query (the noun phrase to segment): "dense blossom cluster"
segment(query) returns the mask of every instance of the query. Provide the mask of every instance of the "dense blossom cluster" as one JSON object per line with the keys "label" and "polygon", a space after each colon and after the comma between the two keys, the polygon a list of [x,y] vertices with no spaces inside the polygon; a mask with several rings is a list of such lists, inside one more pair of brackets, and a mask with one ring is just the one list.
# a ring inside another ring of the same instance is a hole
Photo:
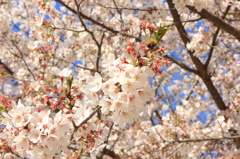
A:
{"label": "dense blossom cluster", "polygon": [[109,1],[101,0],[10,0],[0,0],[0,140],[0,157],[5,159],[12,158],[46,159],[61,158],[205,158],[240,158],[240,116],[239,112],[240,104],[240,59],[239,52],[240,2],[236,0],[116,0]]}
{"label": "dense blossom cluster", "polygon": [[[61,111],[56,114],[53,119],[50,116],[50,111],[43,110],[41,111],[36,110],[36,108],[26,107],[19,102],[17,105],[15,104],[12,105],[12,109],[7,113],[3,112],[3,116],[4,118],[2,122],[7,124],[5,128],[1,133],[2,138],[6,143],[0,146],[5,147],[8,145],[12,145],[11,150],[19,152],[19,156],[24,156],[32,158],[52,158],[55,154],[59,154],[63,151],[66,151],[67,147],[70,143],[70,138],[71,138],[69,130],[71,129],[71,115],[63,115]],[[11,152],[10,154],[5,155],[6,158],[12,156]],[[26,151],[23,150],[30,150]]]}
{"label": "dense blossom cluster", "polygon": [[138,118],[139,112],[145,110],[144,104],[154,98],[154,89],[151,88],[149,84],[149,77],[153,77],[154,75],[153,71],[149,67],[143,66],[145,67],[135,67],[130,64],[122,64],[121,58],[114,61],[114,65],[109,69],[109,80],[103,83],[102,89],[104,94],[103,98],[100,105],[103,105],[102,112],[104,114],[108,114],[110,110],[113,114],[113,122],[117,124],[123,125],[127,123],[131,123]]}

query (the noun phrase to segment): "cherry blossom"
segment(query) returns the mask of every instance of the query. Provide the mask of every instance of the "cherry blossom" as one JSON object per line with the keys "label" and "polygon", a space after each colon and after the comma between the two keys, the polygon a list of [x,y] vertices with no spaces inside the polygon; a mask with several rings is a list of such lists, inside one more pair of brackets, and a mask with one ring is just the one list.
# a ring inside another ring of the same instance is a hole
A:
{"label": "cherry blossom", "polygon": [[86,82],[87,84],[85,89],[88,91],[95,92],[99,91],[102,86],[102,79],[99,73],[95,72],[94,76],[93,77],[89,77]]}
{"label": "cherry blossom", "polygon": [[64,68],[62,71],[56,67],[55,68],[54,66],[53,71],[55,71],[56,74],[61,77],[69,77],[71,75],[72,71],[72,70],[67,69],[69,68]]}
{"label": "cherry blossom", "polygon": [[30,0],[1,0],[0,5],[0,104],[0,158],[50,158],[199,158],[239,158],[240,141],[239,128],[240,117],[239,112],[240,94],[239,68],[240,64],[239,48],[240,34],[239,12],[240,6],[239,1],[233,0],[216,1],[212,0],[115,0],[110,1],[96,0],[81,1],[73,0],[40,0],[36,1]]}

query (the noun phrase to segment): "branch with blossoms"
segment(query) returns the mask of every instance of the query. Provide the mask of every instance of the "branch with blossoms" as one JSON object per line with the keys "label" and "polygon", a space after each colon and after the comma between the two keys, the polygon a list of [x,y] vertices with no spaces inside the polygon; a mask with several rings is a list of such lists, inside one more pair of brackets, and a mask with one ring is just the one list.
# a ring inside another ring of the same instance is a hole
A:
{"label": "branch with blossoms", "polygon": [[154,8],[149,7],[148,9],[134,8],[123,7],[119,7],[114,4],[115,6],[116,7],[105,6],[100,3],[97,2],[98,5],[104,8],[110,9],[121,10],[126,10],[135,11],[139,11],[148,12],[155,11],[158,9]]}
{"label": "branch with blossoms", "polygon": [[[220,27],[217,27],[217,29],[215,33],[214,34],[211,46],[208,57],[205,63],[205,65],[207,68],[209,64],[214,50],[214,46],[216,46],[217,42],[217,38],[220,31]],[[222,17],[223,21],[225,19],[231,7],[231,4],[229,4],[226,9]]]}
{"label": "branch with blossoms", "polygon": [[[95,20],[87,16],[81,12],[80,11],[76,11],[70,7],[65,3],[61,0],[54,0],[56,1],[67,8],[67,9],[75,14],[80,16],[87,20],[88,20],[93,23],[111,32],[115,34],[119,32],[111,28],[106,26],[103,24],[102,24]],[[75,4],[79,7],[78,3]]]}
{"label": "branch with blossoms", "polygon": [[[181,23],[187,24],[185,23],[195,22],[199,21],[203,19],[201,16],[200,18],[187,20],[185,21],[181,21]],[[168,25],[165,25],[169,27],[172,26],[176,25],[178,23],[174,23],[173,21],[169,21],[173,23]]]}
{"label": "branch with blossoms", "polygon": [[[0,95],[1,128],[0,133],[0,146],[5,149],[2,157],[7,158],[100,158],[197,158],[204,154],[217,153],[218,157],[229,158],[238,153],[239,146],[238,121],[240,120],[239,113],[239,64],[238,44],[236,32],[225,30],[232,27],[237,29],[239,23],[227,19],[239,19],[239,3],[234,1],[230,4],[226,1],[207,1],[193,0],[189,1],[171,0],[156,0],[151,2],[146,0],[133,1],[55,0],[39,0],[35,3],[31,0],[2,2],[0,9],[0,17],[3,23],[0,24],[0,62],[2,75],[0,79],[4,95]],[[214,24],[216,20],[225,22],[221,27]],[[210,13],[217,13],[211,17],[207,17]],[[13,152],[6,150],[10,147]]]}
{"label": "branch with blossoms", "polygon": [[[97,106],[93,112],[83,121],[78,125],[75,124],[73,120],[72,123],[74,127],[74,131],[72,132],[76,132],[79,128],[85,124],[102,108],[101,106]],[[73,134],[72,133],[71,140],[73,138]]]}
{"label": "branch with blossoms", "polygon": [[114,125],[114,123],[112,123],[109,129],[109,131],[105,141],[104,142],[106,145],[101,152],[99,156],[97,156],[97,159],[101,159],[106,155],[107,155],[113,158],[117,158],[116,159],[120,157],[116,154],[114,153],[116,152],[112,151],[112,149],[116,143],[118,141],[119,137],[118,138],[111,147],[112,148],[107,149],[107,145],[109,140],[109,138],[111,134],[112,129]]}
{"label": "branch with blossoms", "polygon": [[189,99],[193,91],[193,89],[197,84],[199,81],[199,80],[197,77],[192,84],[191,88],[190,89],[185,98],[187,101]]}
{"label": "branch with blossoms", "polygon": [[16,56],[22,59],[27,69],[32,76],[35,81],[36,81],[36,78],[32,71],[29,67],[28,64],[27,64],[25,59],[24,58],[23,53],[16,44],[12,41],[11,41],[14,46],[16,47],[20,54],[20,56]]}
{"label": "branch with blossoms", "polygon": [[99,62],[101,55],[101,49],[103,42],[103,40],[105,36],[105,34],[104,30],[101,38],[99,43],[95,36],[93,32],[89,30],[83,21],[82,16],[80,10],[80,4],[78,4],[76,0],[75,1],[75,3],[77,7],[77,13],[78,17],[81,22],[81,23],[87,33],[88,32],[90,34],[93,40],[98,48],[96,63],[96,70],[98,73],[99,69]]}
{"label": "branch with blossoms", "polygon": [[14,152],[14,150],[12,149],[15,149],[10,147],[12,146],[5,145],[1,145],[2,147],[0,149],[1,154],[4,154],[11,153],[12,155],[21,159],[26,159],[18,154],[19,153]]}
{"label": "branch with blossoms", "polygon": [[7,72],[8,73],[12,76],[14,72],[5,64],[0,60],[0,67],[3,67]]}
{"label": "branch with blossoms", "polygon": [[200,74],[199,73],[198,71],[187,66],[182,62],[180,61],[175,60],[174,58],[168,55],[164,55],[164,57],[170,60],[182,68],[190,72],[195,74],[196,75]]}
{"label": "branch with blossoms", "polygon": [[78,67],[76,68],[80,68],[84,70],[88,70],[93,72],[97,72],[95,71],[97,70],[85,67],[82,66],[68,61],[62,58],[56,57],[54,57],[54,58],[62,61],[69,64],[73,64],[71,65]]}
{"label": "branch with blossoms", "polygon": [[61,28],[54,26],[50,26],[53,28],[51,29],[58,30],[70,31],[78,33],[82,33],[86,31],[84,30],[77,30],[66,28]]}
{"label": "branch with blossoms", "polygon": [[[194,6],[187,6],[187,8],[194,12],[198,14],[202,17],[210,21],[215,25],[217,26],[231,35],[233,35],[240,43],[240,30],[227,23],[223,20],[224,18],[222,19],[213,14],[205,9],[199,10],[201,11],[197,10]],[[231,5],[232,4],[229,4],[229,8]]]}
{"label": "branch with blossoms", "polygon": [[[162,142],[164,142],[169,143],[167,144],[180,143],[189,143],[194,142],[192,143],[196,142],[211,141],[227,140],[238,139],[240,138],[240,136],[233,136],[229,137],[215,138],[196,139],[181,140],[177,139],[179,140],[174,140],[170,141],[163,139],[166,140]],[[152,144],[161,143],[158,141],[156,142],[152,142]],[[138,145],[136,146],[140,146],[142,145]]]}
{"label": "branch with blossoms", "polygon": [[224,45],[229,51],[233,51],[235,53],[240,54],[240,51],[236,49],[230,47],[226,44],[225,43],[224,41],[221,41]]}
{"label": "branch with blossoms", "polygon": [[[217,105],[220,110],[224,110],[228,109],[221,97],[219,93],[213,83],[208,74],[207,69],[202,63],[198,57],[194,56],[194,54],[195,50],[189,50],[188,48],[188,52],[192,60],[196,67],[199,72],[199,75],[205,84]],[[180,35],[181,38],[184,43],[184,44],[186,47],[189,42],[190,44],[190,38],[189,38],[185,29],[181,22],[180,16],[174,5],[172,0],[167,0],[167,2],[169,6],[175,23],[177,23],[176,26]]]}

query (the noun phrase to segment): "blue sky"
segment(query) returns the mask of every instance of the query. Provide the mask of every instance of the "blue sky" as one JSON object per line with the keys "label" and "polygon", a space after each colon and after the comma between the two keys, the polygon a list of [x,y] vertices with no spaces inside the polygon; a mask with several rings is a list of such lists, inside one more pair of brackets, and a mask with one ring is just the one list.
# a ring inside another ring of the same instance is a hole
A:
{"label": "blue sky", "polygon": [[[172,78],[170,78],[169,84],[166,86],[164,88],[167,94],[167,95],[171,95],[167,88],[171,85],[174,84],[174,80],[176,79],[182,81],[183,79],[183,78],[179,76],[180,72],[175,72],[177,73],[173,74]],[[202,123],[206,123],[207,119],[207,118],[209,114],[208,112],[201,112],[198,116],[198,120],[202,122]],[[196,26],[196,30],[194,32],[195,32],[197,32],[199,27],[205,27],[203,28],[207,31],[209,30],[208,26],[207,28],[202,20],[195,25]],[[177,60],[183,61],[180,56],[180,55],[175,52],[173,52],[172,51],[171,56]],[[20,31],[18,27],[23,23],[15,23],[16,27],[12,27],[12,30],[18,32]],[[58,11],[60,11],[62,12],[60,8],[62,6],[57,1],[55,7]],[[171,104],[173,109],[175,110],[178,103],[176,103],[172,102]],[[79,60],[74,63],[77,64],[81,65],[83,64],[81,60]],[[70,68],[70,69],[75,70],[76,68],[76,66],[72,65]],[[193,33],[193,32],[192,30],[187,29],[188,34],[189,33]],[[181,92],[180,97],[184,98],[184,93],[182,93]],[[51,18],[47,15],[45,15],[46,20]],[[88,25],[93,25],[92,23],[88,22],[85,23]],[[169,112],[170,111],[164,111],[161,113],[165,114]],[[200,100],[202,101],[207,100],[204,97]],[[29,29],[26,33],[26,36],[28,36]],[[68,14],[67,12],[63,12],[63,14]],[[166,71],[166,67],[162,69],[165,71]],[[205,54],[205,58],[207,55],[208,54]],[[166,2],[167,1],[163,2],[166,3]]]}

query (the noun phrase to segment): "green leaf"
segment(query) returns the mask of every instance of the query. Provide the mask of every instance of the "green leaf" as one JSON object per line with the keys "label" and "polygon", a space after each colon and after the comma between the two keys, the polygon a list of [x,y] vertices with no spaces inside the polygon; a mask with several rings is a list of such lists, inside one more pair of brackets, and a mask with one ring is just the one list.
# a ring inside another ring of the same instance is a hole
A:
{"label": "green leaf", "polygon": [[155,38],[157,41],[158,43],[160,41],[165,34],[169,29],[171,27],[166,27],[162,26],[164,27],[160,26],[158,29],[158,31],[154,32]]}
{"label": "green leaf", "polygon": [[67,89],[69,93],[72,87],[73,77],[73,76],[70,78],[65,79],[67,80]]}
{"label": "green leaf", "polygon": [[5,111],[6,111],[5,107],[4,109],[3,106],[0,106],[0,113],[4,112]]}

